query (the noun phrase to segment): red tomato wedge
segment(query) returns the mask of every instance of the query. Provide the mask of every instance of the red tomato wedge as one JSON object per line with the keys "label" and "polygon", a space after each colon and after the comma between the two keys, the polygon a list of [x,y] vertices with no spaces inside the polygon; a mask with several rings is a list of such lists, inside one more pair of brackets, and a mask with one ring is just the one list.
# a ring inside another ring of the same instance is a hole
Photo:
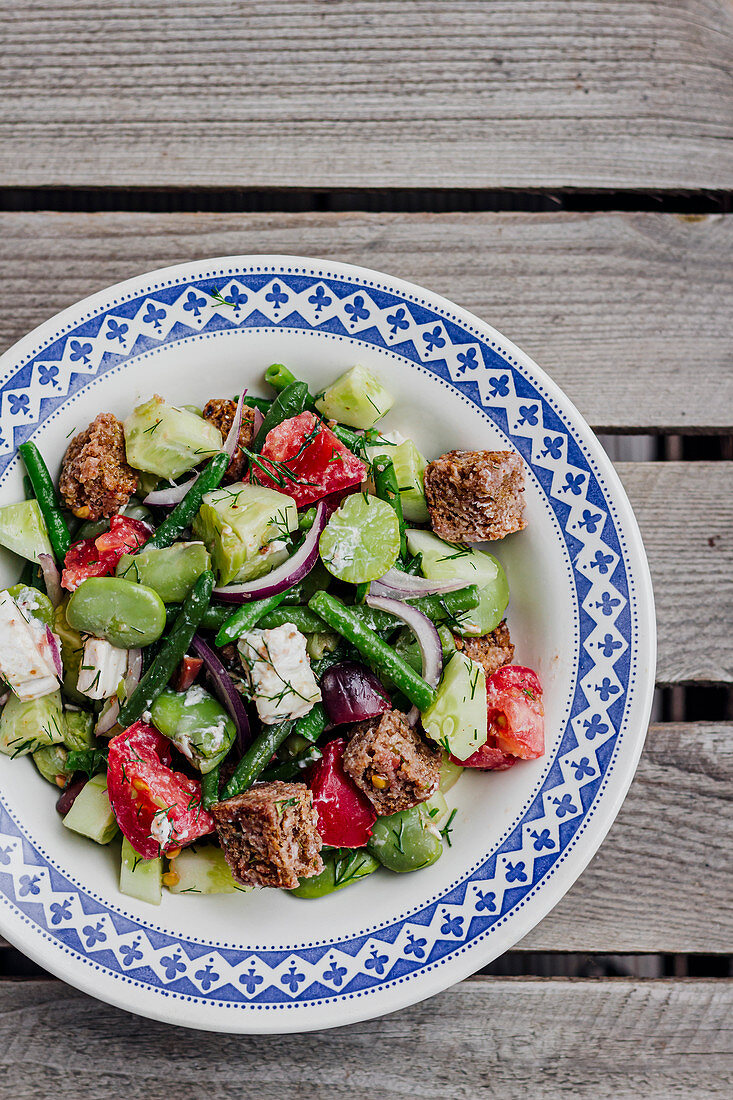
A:
{"label": "red tomato wedge", "polygon": [[335,739],[324,747],[322,757],[313,767],[309,784],[319,821],[318,829],[324,844],[331,846],[354,848],[364,846],[368,841],[377,815],[368,799],[353,783],[343,769],[342,758],[346,743],[345,739]]}
{"label": "red tomato wedge", "polygon": [[367,465],[355,455],[312,412],[304,412],[279,424],[267,434],[259,459],[265,468],[252,462],[250,477],[252,481],[278,490],[291,496],[299,507],[311,504],[325,496],[360,484],[367,476]]}
{"label": "red tomato wedge", "polygon": [[465,761],[453,758],[455,763],[486,770],[503,770],[510,767],[520,759],[535,759],[544,754],[544,711],[541,685],[535,671],[522,666],[507,665],[501,668],[487,678],[487,706],[488,738],[484,746]]}
{"label": "red tomato wedge", "polygon": [[122,555],[126,553],[134,553],[150,538],[151,530],[145,523],[116,514],[110,518],[110,530],[97,537],[79,540],[71,545],[65,557],[61,583],[66,590],[73,591],[86,579],[97,576],[107,576],[113,573]]}
{"label": "red tomato wedge", "polygon": [[139,721],[110,740],[108,760],[108,792],[113,811],[121,830],[135,850],[145,859],[155,858],[163,852],[188,845],[197,839],[214,831],[214,820],[201,806],[201,785],[199,781],[171,769],[170,741],[153,728]]}

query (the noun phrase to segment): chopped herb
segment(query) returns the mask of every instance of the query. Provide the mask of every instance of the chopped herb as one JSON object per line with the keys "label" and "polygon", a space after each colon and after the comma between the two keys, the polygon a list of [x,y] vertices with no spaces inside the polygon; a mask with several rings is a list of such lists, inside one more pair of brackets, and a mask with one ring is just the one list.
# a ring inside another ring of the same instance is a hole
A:
{"label": "chopped herb", "polygon": [[[107,766],[107,750],[95,749],[73,750],[68,753],[67,766],[70,772],[85,772],[89,778],[106,770]],[[123,765],[123,779],[127,779]]]}
{"label": "chopped herb", "polygon": [[447,843],[449,847],[452,847],[451,835],[452,829],[452,823],[457,813],[457,808],[454,808],[451,813],[445,825],[441,831],[441,835]]}

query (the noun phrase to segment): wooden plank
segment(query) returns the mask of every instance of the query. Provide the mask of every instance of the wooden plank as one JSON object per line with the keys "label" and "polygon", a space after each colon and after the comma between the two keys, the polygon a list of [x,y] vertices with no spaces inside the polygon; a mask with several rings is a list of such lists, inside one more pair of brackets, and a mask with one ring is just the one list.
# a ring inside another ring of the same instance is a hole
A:
{"label": "wooden plank", "polygon": [[668,463],[620,463],[617,467],[637,517],[649,559],[655,596],[658,628],[658,652],[657,683],[730,683],[733,679],[733,522],[733,463]]}
{"label": "wooden plank", "polygon": [[5,185],[313,187],[625,187],[726,188],[733,183],[733,88],[730,83],[732,10],[726,0],[607,0],[454,0],[449,5],[436,0],[296,0],[202,5],[196,0],[146,6],[110,0],[2,0],[3,60],[0,182]]}
{"label": "wooden plank", "polygon": [[[575,885],[552,912],[517,946],[524,950],[566,950],[609,952],[728,953],[733,942],[733,915],[730,904],[730,838],[733,833],[733,724],[686,724],[651,725],[639,768],[623,807],[601,849]],[[693,899],[704,920],[691,919],[690,904],[683,899]]]}
{"label": "wooden plank", "polygon": [[719,981],[646,980],[580,981],[479,978],[470,980],[417,1006],[373,1021],[306,1036],[250,1037],[180,1031],[124,1013],[53,982],[0,983],[0,1064],[3,1068],[2,1096],[22,1100],[52,1095],[58,1100],[94,1100],[109,1093],[135,1100],[186,1100],[203,1092],[213,1100],[238,1098],[256,1066],[256,1093],[260,1100],[280,1100],[285,1093],[307,1100],[369,1097],[373,1100],[401,1100],[416,1093],[427,1100],[479,1100],[499,1096],[504,1100],[548,1100],[571,1095],[579,1100],[613,1096],[617,1100],[729,1097],[733,1078],[732,1036],[733,982]]}
{"label": "wooden plank", "polygon": [[[518,945],[520,950],[534,951],[727,953],[733,940],[733,912],[729,903],[729,838],[733,833],[733,800],[729,799],[733,774],[733,724],[655,724],[650,729],[639,768],[621,812],[601,850],[572,889],[547,918]],[[705,920],[691,920],[689,905],[682,900],[692,897]]]}
{"label": "wooden plank", "polygon": [[143,271],[204,256],[270,252],[339,259],[387,271],[430,287],[485,318],[526,350],[560,383],[597,431],[730,431],[733,426],[733,381],[729,313],[733,289],[733,218],[720,216],[693,219],[659,215],[494,215],[290,215],[8,214],[0,215],[0,351],[59,309],[104,286]]}

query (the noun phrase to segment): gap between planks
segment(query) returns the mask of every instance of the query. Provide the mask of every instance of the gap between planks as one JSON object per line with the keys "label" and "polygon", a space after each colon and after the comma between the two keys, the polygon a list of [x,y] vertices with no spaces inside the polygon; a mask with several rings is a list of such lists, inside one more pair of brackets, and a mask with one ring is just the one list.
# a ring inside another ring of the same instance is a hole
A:
{"label": "gap between planks", "polygon": [[0,215],[0,351],[63,307],[114,282],[167,265],[208,256],[272,253],[313,256],[364,265],[411,280],[442,294],[494,325],[535,359],[567,393],[596,431],[679,432],[733,432],[733,391],[729,307],[733,292],[733,217],[642,214],[273,214],[5,213]]}
{"label": "gap between planks", "polygon": [[372,1021],[308,1035],[240,1036],[178,1030],[109,1007],[59,984],[46,982],[0,983],[0,1098],[27,1100],[53,1095],[56,1100],[96,1100],[103,1094],[123,1095],[131,1100],[188,1100],[204,1091],[211,1100],[233,1100],[256,1066],[256,1093],[259,1100],[281,1100],[285,1092],[306,1100],[368,1096],[374,1100],[401,1100],[416,1093],[425,1100],[547,1099],[570,1095],[582,1100],[613,1096],[615,1100],[672,1100],[691,1097],[728,1098],[733,1086],[733,982],[704,980],[539,980],[472,978],[418,1005]]}
{"label": "gap between planks", "polygon": [[[527,951],[694,953],[727,953],[733,940],[733,912],[730,903],[728,839],[733,832],[733,800],[730,793],[733,776],[733,724],[671,724],[652,725],[632,787],[607,838],[585,872],[558,905],[516,948]],[[690,920],[689,896],[706,919]]]}

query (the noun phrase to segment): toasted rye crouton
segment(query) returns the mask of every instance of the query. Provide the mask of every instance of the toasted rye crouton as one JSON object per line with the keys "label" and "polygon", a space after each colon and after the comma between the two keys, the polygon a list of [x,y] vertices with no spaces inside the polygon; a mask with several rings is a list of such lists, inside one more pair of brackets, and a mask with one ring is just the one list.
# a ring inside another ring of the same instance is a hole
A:
{"label": "toasted rye crouton", "polygon": [[456,451],[447,453],[429,464],[424,473],[425,494],[433,530],[440,537],[451,543],[472,543],[487,540],[497,540],[526,527],[523,512],[524,471],[521,455],[510,451]]}
{"label": "toasted rye crouton", "polygon": [[514,654],[515,647],[511,642],[509,631],[504,619],[493,631],[485,635],[469,637],[454,636],[457,649],[465,653],[467,657],[479,664],[484,668],[487,677],[491,675],[505,665],[511,664]]}
{"label": "toasted rye crouton", "polygon": [[354,782],[368,797],[379,815],[388,815],[408,808],[426,800],[438,787],[441,752],[407,723],[405,715],[398,711],[392,710],[354,726],[343,757],[343,766]]}

